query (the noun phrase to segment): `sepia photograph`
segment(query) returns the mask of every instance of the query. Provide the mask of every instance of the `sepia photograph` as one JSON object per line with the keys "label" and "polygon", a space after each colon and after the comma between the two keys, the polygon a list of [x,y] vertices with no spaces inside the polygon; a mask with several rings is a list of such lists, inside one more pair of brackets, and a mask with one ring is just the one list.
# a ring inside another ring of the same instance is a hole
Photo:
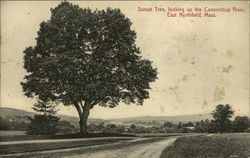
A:
{"label": "sepia photograph", "polygon": [[0,121],[0,158],[250,158],[250,90],[249,1],[141,1],[69,0],[40,1],[10,0],[2,0],[1,4],[0,39],[1,64]]}

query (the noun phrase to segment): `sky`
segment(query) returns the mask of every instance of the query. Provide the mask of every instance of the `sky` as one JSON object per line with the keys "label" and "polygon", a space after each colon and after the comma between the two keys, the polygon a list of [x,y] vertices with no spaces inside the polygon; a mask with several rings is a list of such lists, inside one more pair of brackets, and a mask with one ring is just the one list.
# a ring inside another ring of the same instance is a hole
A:
{"label": "sky", "polygon": [[[159,2],[147,1],[140,2],[132,1],[112,1],[108,2],[102,1],[71,1],[83,8],[88,7],[92,9],[119,8],[132,23],[132,29],[136,31],[137,35],[136,45],[140,47],[143,57],[153,61],[153,66],[158,69],[158,78],[155,82],[151,84],[150,98],[144,101],[144,106],[120,104],[115,108],[105,108],[100,106],[96,106],[91,110],[90,117],[95,118],[116,118],[142,116],[169,116],[211,113],[217,104],[230,104],[235,111],[236,115],[249,115],[249,14],[249,9],[247,1],[243,2],[221,2],[217,1],[209,2],[199,2],[181,1],[177,2],[157,1]],[[1,1],[1,107],[9,107],[28,111],[32,111],[32,106],[37,100],[24,96],[20,83],[27,72],[23,68],[23,51],[26,47],[35,45],[39,24],[43,21],[47,21],[50,17],[50,8],[56,7],[61,1],[33,1],[29,2],[21,1]],[[205,7],[212,8],[242,8],[246,12],[209,12],[216,14],[216,17],[168,17],[167,12],[155,12],[137,11],[138,7],[143,8],[159,7],[166,8],[193,8],[198,7],[203,10]],[[62,105],[58,105],[58,114],[77,115],[77,113],[73,106],[66,107]]]}

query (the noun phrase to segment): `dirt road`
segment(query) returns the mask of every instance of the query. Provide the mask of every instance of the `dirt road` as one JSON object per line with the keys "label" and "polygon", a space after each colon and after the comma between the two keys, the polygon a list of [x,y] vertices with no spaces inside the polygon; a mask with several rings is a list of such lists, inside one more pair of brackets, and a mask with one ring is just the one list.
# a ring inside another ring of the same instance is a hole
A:
{"label": "dirt road", "polygon": [[95,152],[88,153],[79,155],[64,157],[67,158],[159,158],[162,150],[167,146],[171,145],[177,138],[169,138],[167,139],[166,139],[151,143],[141,144],[125,147],[124,148],[103,150]]}

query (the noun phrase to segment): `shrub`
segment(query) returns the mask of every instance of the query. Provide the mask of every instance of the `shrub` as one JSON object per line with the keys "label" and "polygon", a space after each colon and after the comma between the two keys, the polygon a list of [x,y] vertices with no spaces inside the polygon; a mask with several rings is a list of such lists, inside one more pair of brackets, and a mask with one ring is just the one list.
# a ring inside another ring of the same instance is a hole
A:
{"label": "shrub", "polygon": [[29,126],[28,125],[27,134],[30,135],[51,135],[55,134],[58,130],[57,126],[58,124],[59,118],[55,116],[47,115],[34,115],[34,118],[29,117],[29,118],[31,122]]}
{"label": "shrub", "polygon": [[250,133],[250,128],[249,128],[245,130],[246,133]]}
{"label": "shrub", "polygon": [[236,132],[243,132],[247,130],[250,126],[250,122],[248,118],[249,117],[244,116],[242,117],[240,116],[236,116],[233,122],[232,121],[233,131]]}

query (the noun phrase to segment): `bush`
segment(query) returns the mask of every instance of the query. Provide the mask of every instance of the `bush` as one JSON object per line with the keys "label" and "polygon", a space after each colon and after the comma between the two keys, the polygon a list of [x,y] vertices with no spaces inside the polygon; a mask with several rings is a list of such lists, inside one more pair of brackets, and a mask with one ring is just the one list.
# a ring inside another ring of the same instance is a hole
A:
{"label": "bush", "polygon": [[102,133],[115,133],[117,132],[113,129],[107,126],[106,126],[102,129]]}
{"label": "bush", "polygon": [[164,128],[171,128],[176,126],[176,125],[172,123],[167,121],[167,123],[166,121],[163,125]]}
{"label": "bush", "polygon": [[165,127],[165,129],[164,127],[165,133],[175,133],[176,131],[176,129],[174,128]]}
{"label": "bush", "polygon": [[250,133],[250,128],[249,128],[245,130],[246,133]]}
{"label": "bush", "polygon": [[178,129],[177,132],[180,133],[188,133],[192,132],[192,130],[188,128],[184,127],[182,127]]}
{"label": "bush", "polygon": [[[2,118],[0,116],[0,130],[15,130],[22,131],[27,130],[28,124],[28,122],[27,121],[23,121],[25,120],[24,117],[20,118],[19,118],[15,116],[10,116]],[[26,116],[25,118],[27,119]]]}
{"label": "bush", "polygon": [[57,127],[58,131],[56,132],[63,134],[69,134],[76,133],[78,130],[78,128],[77,128],[68,121],[64,120],[60,121],[59,121],[57,125]]}
{"label": "bush", "polygon": [[58,124],[59,118],[55,116],[47,115],[34,115],[34,118],[29,117],[29,118],[31,122],[29,126],[28,125],[27,134],[30,135],[54,135],[58,130]]}
{"label": "bush", "polygon": [[247,130],[250,126],[250,122],[248,118],[249,117],[243,116],[244,117],[238,116],[237,115],[232,123],[232,127],[234,132],[243,132]]}
{"label": "bush", "polygon": [[100,132],[98,126],[93,124],[88,125],[88,129],[87,127],[89,133],[95,133]]}

